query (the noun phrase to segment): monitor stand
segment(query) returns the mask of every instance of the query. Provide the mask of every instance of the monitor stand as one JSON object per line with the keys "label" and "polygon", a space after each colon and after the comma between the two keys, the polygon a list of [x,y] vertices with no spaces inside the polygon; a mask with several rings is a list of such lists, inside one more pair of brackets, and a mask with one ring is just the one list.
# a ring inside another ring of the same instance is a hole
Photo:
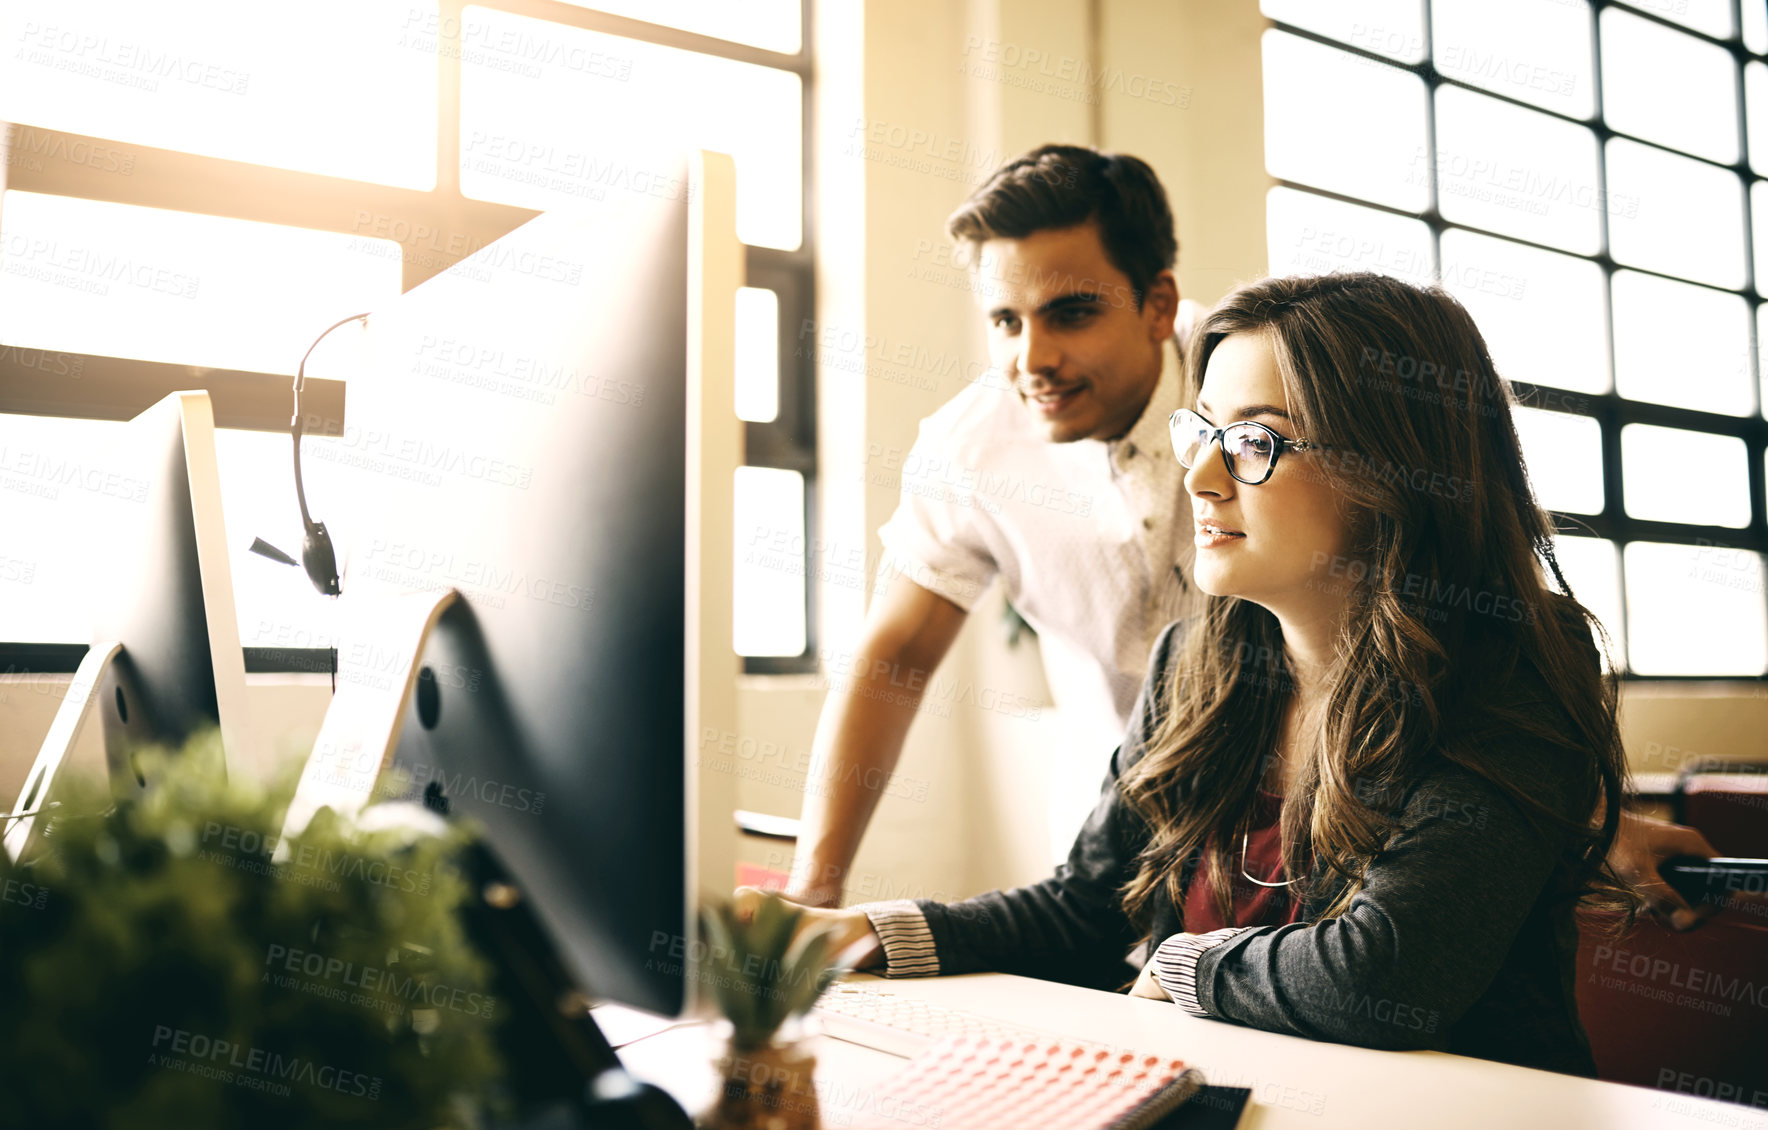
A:
{"label": "monitor stand", "polygon": [[521,891],[482,842],[470,847],[462,869],[473,890],[462,916],[468,934],[495,969],[497,992],[511,1007],[497,1037],[514,1087],[535,1111],[518,1125],[592,1128],[602,1130],[691,1130],[692,1120],[668,1092],[630,1076],[589,1010],[592,1002],[563,966]]}
{"label": "monitor stand", "polygon": [[13,862],[24,863],[37,856],[56,819],[97,813],[48,813],[60,804],[50,798],[62,773],[70,768],[87,725],[95,715],[101,719],[103,748],[113,795],[120,799],[146,788],[146,773],[134,757],[141,748],[159,744],[162,738],[149,715],[137,670],[126,647],[114,640],[93,643],[78,666],[22,786],[14,810],[0,815],[7,823],[3,847]]}
{"label": "monitor stand", "polygon": [[20,863],[35,855],[51,821],[38,819],[52,807],[47,797],[93,715],[93,706],[107,686],[114,688],[113,697],[120,692],[124,701],[139,701],[132,684],[132,669],[119,662],[124,649],[117,640],[92,643],[75,672],[30,771],[26,776],[13,811],[4,815],[9,823],[4,836],[4,848],[11,859]]}
{"label": "monitor stand", "polygon": [[340,640],[336,690],[287,812],[273,862],[286,862],[288,839],[302,832],[319,809],[329,806],[340,815],[354,818],[376,797],[383,773],[392,765],[426,645],[443,613],[462,598],[456,589],[340,598],[340,623],[349,626]]}

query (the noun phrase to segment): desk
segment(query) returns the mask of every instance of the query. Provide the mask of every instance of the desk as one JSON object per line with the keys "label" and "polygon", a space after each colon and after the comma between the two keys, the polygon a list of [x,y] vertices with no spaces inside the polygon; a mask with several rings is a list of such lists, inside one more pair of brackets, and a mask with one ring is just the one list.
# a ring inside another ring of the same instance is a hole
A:
{"label": "desk", "polygon": [[[1768,1111],[1435,1052],[1388,1052],[1313,1041],[1192,1016],[1171,1004],[1008,975],[982,974],[890,981],[862,974],[848,978],[927,1002],[1082,1039],[1182,1058],[1202,1068],[1209,1083],[1253,1089],[1240,1130],[1416,1128],[1483,1130],[1626,1130],[1630,1128],[1768,1128]],[[699,1024],[672,1029],[620,1049],[629,1071],[668,1090],[691,1112],[703,1107],[714,1088],[707,1037]],[[838,1129],[875,1098],[875,1087],[906,1061],[892,1055],[825,1037],[818,1040],[818,1087],[827,1126]]]}

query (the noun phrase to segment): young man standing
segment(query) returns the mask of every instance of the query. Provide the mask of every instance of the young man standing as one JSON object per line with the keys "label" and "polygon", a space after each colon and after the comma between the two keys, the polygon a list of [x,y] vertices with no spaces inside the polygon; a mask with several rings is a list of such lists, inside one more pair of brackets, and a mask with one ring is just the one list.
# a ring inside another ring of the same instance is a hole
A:
{"label": "young man standing", "polygon": [[815,738],[812,774],[828,773],[836,787],[807,795],[789,897],[832,906],[882,790],[858,784],[889,777],[919,705],[919,691],[946,654],[974,603],[997,576],[1016,609],[1035,630],[1067,732],[1093,745],[1100,769],[1123,734],[1155,635],[1179,613],[1191,543],[1189,514],[1165,421],[1178,404],[1176,244],[1166,193],[1145,161],[1074,146],[1044,145],[1003,167],[947,221],[951,237],[981,253],[973,276],[997,381],[976,382],[926,420],[902,467],[903,501],[880,532],[885,551],[848,686],[829,692]]}
{"label": "young man standing", "polygon": [[[1158,631],[1184,611],[1194,530],[1166,420],[1179,405],[1181,349],[1200,310],[1181,301],[1174,270],[1177,248],[1167,195],[1150,166],[1132,156],[1067,145],[1043,145],[999,168],[948,220],[948,234],[977,254],[974,282],[998,381],[974,383],[925,420],[902,469],[902,502],[880,532],[885,551],[848,685],[828,693],[814,740],[812,774],[837,783],[831,789],[807,791],[788,897],[814,906],[839,906],[844,878],[899,755],[925,688],[984,589],[998,576],[1015,608],[1037,632],[1050,686],[1080,757],[1096,757],[1100,773],[1125,730]],[[1692,912],[1658,879],[1654,863],[1675,854],[1715,854],[1697,832],[1655,822],[1626,821],[1613,858],[1632,879],[1653,881],[1647,893],[1692,926]]]}

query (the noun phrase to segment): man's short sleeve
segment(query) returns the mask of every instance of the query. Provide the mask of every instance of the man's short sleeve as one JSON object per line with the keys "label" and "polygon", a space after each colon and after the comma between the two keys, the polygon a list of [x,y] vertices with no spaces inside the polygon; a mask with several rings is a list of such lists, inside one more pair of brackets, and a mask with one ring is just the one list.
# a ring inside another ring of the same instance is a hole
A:
{"label": "man's short sleeve", "polygon": [[914,446],[893,470],[900,476],[901,496],[898,507],[878,533],[885,549],[879,567],[879,581],[897,573],[969,611],[999,570],[987,543],[987,516],[975,491],[990,413],[967,392],[922,422]]}

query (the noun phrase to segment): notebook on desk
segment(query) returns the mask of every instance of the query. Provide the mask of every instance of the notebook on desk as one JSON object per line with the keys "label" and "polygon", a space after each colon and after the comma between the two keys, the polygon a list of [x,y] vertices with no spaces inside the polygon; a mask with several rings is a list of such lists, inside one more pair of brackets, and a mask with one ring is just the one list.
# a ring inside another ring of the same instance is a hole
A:
{"label": "notebook on desk", "polygon": [[958,1035],[937,1042],[877,1086],[873,1108],[852,1124],[852,1130],[903,1130],[904,1125],[937,1125],[943,1130],[997,1130],[1004,1125],[1029,1130],[1150,1130],[1195,1095],[1202,1085],[1202,1074],[1180,1060],[1058,1039],[1035,1040]]}

